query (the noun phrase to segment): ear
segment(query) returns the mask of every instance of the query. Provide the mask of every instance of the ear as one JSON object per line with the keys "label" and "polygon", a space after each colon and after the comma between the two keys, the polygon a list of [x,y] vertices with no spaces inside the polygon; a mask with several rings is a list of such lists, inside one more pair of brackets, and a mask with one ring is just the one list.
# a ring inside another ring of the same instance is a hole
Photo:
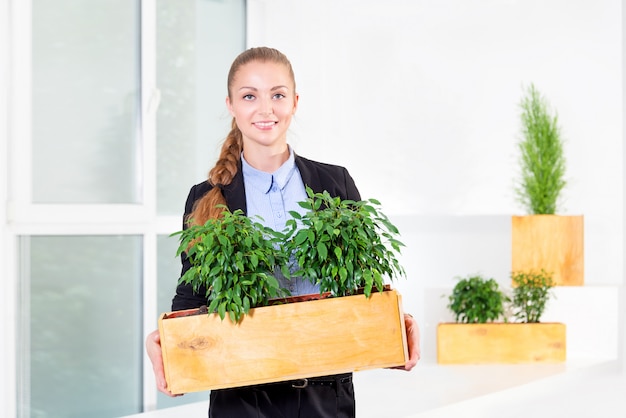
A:
{"label": "ear", "polygon": [[292,115],[296,113],[298,105],[299,98],[299,94],[297,92],[294,97],[294,104],[292,112]]}
{"label": "ear", "polygon": [[231,114],[231,116],[235,117],[234,113],[234,111],[232,105],[232,104],[229,97],[227,96],[225,100],[226,105],[228,110]]}

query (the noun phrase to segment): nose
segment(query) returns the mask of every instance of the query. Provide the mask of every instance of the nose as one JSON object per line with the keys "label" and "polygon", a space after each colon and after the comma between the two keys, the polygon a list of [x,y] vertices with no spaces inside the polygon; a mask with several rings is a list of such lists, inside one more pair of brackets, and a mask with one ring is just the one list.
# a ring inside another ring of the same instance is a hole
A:
{"label": "nose", "polygon": [[263,99],[260,106],[259,113],[260,113],[264,115],[269,115],[273,114],[273,103],[271,99]]}

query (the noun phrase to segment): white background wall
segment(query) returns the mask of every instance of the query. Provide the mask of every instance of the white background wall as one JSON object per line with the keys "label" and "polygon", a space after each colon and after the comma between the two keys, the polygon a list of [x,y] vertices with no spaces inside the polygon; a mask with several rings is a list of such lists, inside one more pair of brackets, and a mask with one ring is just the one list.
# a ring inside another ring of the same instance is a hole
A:
{"label": "white background wall", "polygon": [[[507,285],[510,272],[510,215],[524,213],[515,200],[513,189],[517,171],[516,142],[520,139],[519,107],[524,87],[533,82],[558,112],[566,149],[568,183],[560,213],[585,215],[585,286],[611,286],[601,301],[617,302],[617,286],[623,283],[624,226],[623,205],[624,190],[622,116],[622,3],[617,0],[440,0],[322,0],[316,1],[248,0],[248,46],[268,45],[278,48],[290,56],[296,75],[301,101],[290,142],[302,156],[347,166],[365,198],[376,197],[400,228],[406,247],[403,259],[409,278],[396,286],[403,292],[406,309],[418,314],[426,330],[425,339],[434,338],[428,305],[437,310],[446,302],[438,296],[454,285],[454,277],[480,272]],[[611,344],[617,344],[616,319],[608,329]],[[592,315],[603,315],[601,307],[584,306]]]}

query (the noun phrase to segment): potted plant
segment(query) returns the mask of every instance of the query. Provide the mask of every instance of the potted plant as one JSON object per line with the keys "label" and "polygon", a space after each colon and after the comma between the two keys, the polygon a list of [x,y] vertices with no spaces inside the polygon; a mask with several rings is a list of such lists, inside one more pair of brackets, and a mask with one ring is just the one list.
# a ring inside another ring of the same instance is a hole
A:
{"label": "potted plant", "polygon": [[562,191],[566,185],[565,174],[566,162],[564,154],[564,145],[556,113],[551,110],[547,101],[538,91],[532,83],[520,103],[521,112],[522,138],[518,145],[520,169],[520,176],[515,190],[518,201],[529,215],[512,217],[512,271],[538,270],[544,268],[553,272],[556,285],[580,285],[584,284],[583,216],[557,216]]}
{"label": "potted plant", "polygon": [[[409,359],[400,294],[383,285],[383,277],[392,280],[404,273],[395,256],[402,244],[396,238],[399,232],[377,208],[378,201],[342,201],[325,193],[316,194],[307,188],[308,198],[301,205],[309,211],[303,215],[294,214],[285,231],[275,232],[246,217],[241,211],[231,213],[226,210],[222,218],[210,220],[203,226],[192,226],[173,235],[180,235],[179,253],[186,252],[193,266],[180,279],[198,289],[206,289],[207,304],[205,308],[161,314],[159,325],[166,379],[172,394],[264,383],[375,368],[401,366]],[[320,294],[291,298],[271,273],[279,267],[287,277],[298,275],[320,284]],[[290,260],[298,263],[290,274]],[[345,323],[351,324],[348,333]]]}
{"label": "potted plant", "polygon": [[[479,275],[460,280],[454,287],[447,306],[454,315],[457,323],[442,323],[438,325],[437,336],[437,357],[440,364],[528,363],[533,362],[560,362],[565,360],[565,325],[558,323],[538,323],[550,295],[549,290],[552,285],[552,278],[544,270],[539,273],[531,272],[518,272],[511,274],[516,285],[511,299],[501,290],[494,279],[486,279]],[[512,319],[504,315],[508,311],[513,312]]]}
{"label": "potted plant", "polygon": [[449,302],[447,306],[455,316],[456,323],[484,323],[496,321],[504,315],[504,302],[508,300],[507,296],[501,291],[497,282],[492,278],[486,279],[480,275],[475,275],[459,280],[453,289],[452,294],[448,297]]}
{"label": "potted plant", "polygon": [[542,269],[540,272],[532,271],[521,271],[512,273],[513,291],[512,299],[513,313],[514,318],[519,322],[526,323],[539,323],[546,307],[547,303],[552,295],[551,290],[554,286],[554,282],[552,276]]}
{"label": "potted plant", "polygon": [[370,297],[372,289],[383,290],[384,276],[392,280],[406,275],[395,256],[403,245],[397,238],[399,231],[382,212],[375,208],[381,204],[377,200],[361,201],[342,200],[338,197],[332,198],[328,192],[316,193],[307,187],[308,199],[299,205],[308,211],[304,215],[291,211],[292,219],[287,222],[289,230],[284,252],[293,255],[300,269],[294,274],[303,276],[319,285],[321,293],[328,292],[334,296],[344,296],[353,294],[362,289],[366,296]]}
{"label": "potted plant", "polygon": [[176,255],[180,256],[185,251],[193,266],[180,278],[180,282],[190,284],[196,293],[202,288],[206,289],[207,307],[208,312],[217,312],[223,321],[227,312],[231,321],[238,322],[248,313],[251,307],[268,305],[270,300],[285,296],[288,292],[280,287],[277,279],[272,274],[275,268],[286,265],[289,257],[283,252],[275,250],[283,235],[244,215],[242,209],[231,213],[225,206],[221,218],[210,219],[203,225],[193,225],[184,230],[171,235],[180,235],[180,244]]}

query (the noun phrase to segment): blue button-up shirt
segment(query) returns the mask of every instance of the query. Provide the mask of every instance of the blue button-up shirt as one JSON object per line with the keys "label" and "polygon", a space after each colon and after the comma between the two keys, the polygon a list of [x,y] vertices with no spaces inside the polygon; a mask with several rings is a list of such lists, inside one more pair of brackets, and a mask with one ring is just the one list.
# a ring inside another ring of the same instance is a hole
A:
{"label": "blue button-up shirt", "polygon": [[[299,171],[296,165],[293,150],[289,148],[290,154],[288,160],[273,173],[267,173],[256,169],[248,164],[242,154],[242,168],[246,198],[247,215],[260,223],[277,231],[284,231],[287,220],[291,218],[289,211],[296,211],[302,214],[307,210],[300,207],[297,202],[303,201],[307,198],[304,184]],[[275,275],[282,287],[288,289],[293,296],[314,293],[319,293],[319,287],[312,284],[307,279],[299,278],[286,279],[278,269]]]}

